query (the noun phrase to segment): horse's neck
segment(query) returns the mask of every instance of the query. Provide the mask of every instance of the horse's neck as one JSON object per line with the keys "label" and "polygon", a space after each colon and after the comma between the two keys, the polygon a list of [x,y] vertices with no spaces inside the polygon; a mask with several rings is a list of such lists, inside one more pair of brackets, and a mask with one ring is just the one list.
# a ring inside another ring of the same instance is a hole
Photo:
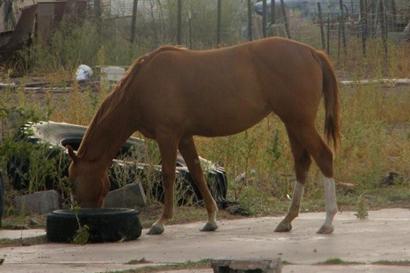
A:
{"label": "horse's neck", "polygon": [[127,105],[130,100],[114,98],[112,95],[106,99],[98,111],[90,125],[80,146],[78,153],[79,158],[88,161],[94,162],[105,167],[109,167],[113,159],[130,135],[136,130],[135,121],[131,119],[132,115],[130,112],[133,109]]}

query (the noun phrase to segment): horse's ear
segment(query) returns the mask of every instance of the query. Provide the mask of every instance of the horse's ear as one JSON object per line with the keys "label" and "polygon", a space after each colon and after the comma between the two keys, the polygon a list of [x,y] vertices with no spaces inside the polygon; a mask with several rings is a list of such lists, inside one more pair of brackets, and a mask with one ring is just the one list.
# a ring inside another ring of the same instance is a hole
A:
{"label": "horse's ear", "polygon": [[71,160],[75,163],[78,161],[78,157],[77,156],[70,145],[66,145],[66,146],[68,153],[69,156]]}

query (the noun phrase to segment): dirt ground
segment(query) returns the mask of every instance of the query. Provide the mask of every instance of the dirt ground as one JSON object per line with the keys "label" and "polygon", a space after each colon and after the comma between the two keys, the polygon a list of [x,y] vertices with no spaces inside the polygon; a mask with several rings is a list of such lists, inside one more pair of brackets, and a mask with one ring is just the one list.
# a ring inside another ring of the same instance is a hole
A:
{"label": "dirt ground", "polygon": [[[405,272],[410,272],[410,209],[385,209],[369,212],[368,220],[358,220],[352,212],[338,213],[335,222],[336,232],[331,235],[320,235],[315,233],[323,221],[324,213],[303,213],[294,223],[294,230],[289,233],[273,233],[274,226],[280,221],[281,217],[267,217],[220,221],[218,232],[210,233],[199,232],[202,222],[168,226],[165,233],[160,236],[148,236],[145,229],[141,238],[136,241],[119,243],[78,245],[68,244],[44,244],[25,246],[0,248],[0,258],[4,258],[4,263],[0,267],[0,272],[33,273],[59,272],[63,273],[92,272],[104,272],[173,263],[181,263],[206,259],[232,258],[237,259],[268,259],[280,257],[286,263],[283,268],[283,272]],[[14,231],[22,236],[39,235],[41,231]],[[337,264],[317,265],[328,260],[337,258],[342,261]],[[183,273],[200,272],[207,273],[213,271],[209,269],[177,271]],[[13,236],[9,231],[0,230],[0,239]],[[143,259],[147,263],[130,265],[130,261]]]}

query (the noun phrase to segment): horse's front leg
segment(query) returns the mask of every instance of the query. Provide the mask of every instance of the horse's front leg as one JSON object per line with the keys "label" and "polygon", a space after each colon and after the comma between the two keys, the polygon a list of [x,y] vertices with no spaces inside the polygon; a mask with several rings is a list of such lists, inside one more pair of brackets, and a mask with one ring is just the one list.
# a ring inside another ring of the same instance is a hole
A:
{"label": "horse's front leg", "polygon": [[199,190],[202,197],[203,197],[208,214],[208,221],[200,231],[215,231],[217,228],[216,218],[218,210],[216,203],[210,192],[204,177],[200,162],[192,136],[181,138],[181,141],[179,145],[179,149],[187,165],[191,175]]}
{"label": "horse's front leg", "polygon": [[177,148],[178,142],[177,138],[173,138],[166,134],[162,136],[158,136],[156,140],[157,140],[161,156],[162,164],[162,173],[164,193],[164,203],[163,212],[159,220],[156,221],[149,230],[148,234],[153,235],[158,235],[164,233],[164,225],[173,217],[174,207],[174,195],[175,173],[176,164]]}

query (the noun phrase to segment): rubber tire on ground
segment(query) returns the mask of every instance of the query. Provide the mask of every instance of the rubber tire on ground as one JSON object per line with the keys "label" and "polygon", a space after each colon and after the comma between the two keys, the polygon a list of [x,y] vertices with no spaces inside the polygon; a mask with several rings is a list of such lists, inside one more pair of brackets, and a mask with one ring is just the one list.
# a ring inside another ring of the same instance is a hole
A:
{"label": "rubber tire on ground", "polygon": [[142,227],[138,217],[138,211],[131,209],[120,209],[109,208],[99,209],[83,208],[75,211],[71,210],[57,210],[47,215],[47,222],[46,229],[48,242],[72,242],[79,228],[78,221],[82,227],[83,226],[87,225],[89,229],[89,238],[88,242],[94,243],[103,242],[113,242],[123,240],[135,240],[141,235]]}

